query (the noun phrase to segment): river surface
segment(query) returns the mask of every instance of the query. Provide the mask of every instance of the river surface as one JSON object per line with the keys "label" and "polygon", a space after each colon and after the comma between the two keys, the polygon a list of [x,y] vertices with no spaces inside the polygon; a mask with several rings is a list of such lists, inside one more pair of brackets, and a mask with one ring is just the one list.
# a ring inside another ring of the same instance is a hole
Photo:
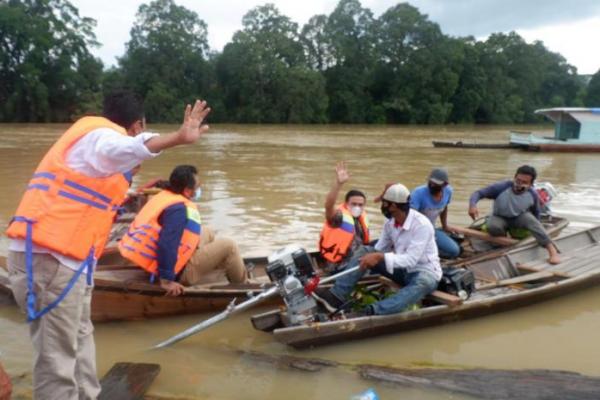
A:
{"label": "river surface", "polygon": [[[323,200],[333,181],[335,160],[346,160],[352,177],[343,190],[357,188],[365,191],[376,236],[384,220],[372,198],[379,194],[386,182],[402,182],[411,189],[424,183],[431,168],[447,167],[455,191],[449,211],[450,224],[468,224],[467,203],[471,192],[492,182],[512,177],[517,166],[527,163],[537,167],[540,181],[549,181],[560,191],[553,203],[555,214],[571,219],[566,233],[600,224],[600,154],[529,153],[512,150],[461,150],[432,148],[431,140],[459,140],[485,142],[506,142],[509,128],[528,130],[532,127],[503,127],[458,126],[446,127],[217,125],[195,145],[169,150],[145,164],[133,183],[137,186],[155,177],[166,177],[176,164],[196,164],[204,191],[200,207],[204,222],[237,241],[245,256],[265,255],[291,242],[315,250],[323,218]],[[346,399],[372,386],[382,399],[467,399],[460,396],[426,390],[399,388],[363,380],[348,367],[313,373],[290,371],[259,362],[243,353],[253,351],[275,355],[285,354],[323,358],[349,364],[368,363],[399,367],[429,365],[518,369],[523,368],[563,369],[600,377],[600,289],[592,289],[509,313],[397,335],[381,337],[298,352],[273,341],[270,335],[254,331],[248,319],[255,311],[237,316],[201,334],[163,351],[147,351],[149,346],[209,316],[205,314],[139,322],[96,324],[98,373],[102,375],[117,361],[156,362],[163,368],[149,394],[180,399]],[[0,227],[7,224],[38,161],[67,125],[0,125]],[[0,359],[15,380],[16,399],[31,397],[31,350],[24,318],[14,306],[0,306]],[[164,133],[176,127],[160,125],[149,128]],[[7,240],[0,238],[0,254],[6,254]],[[481,213],[490,210],[490,202],[481,202]]]}

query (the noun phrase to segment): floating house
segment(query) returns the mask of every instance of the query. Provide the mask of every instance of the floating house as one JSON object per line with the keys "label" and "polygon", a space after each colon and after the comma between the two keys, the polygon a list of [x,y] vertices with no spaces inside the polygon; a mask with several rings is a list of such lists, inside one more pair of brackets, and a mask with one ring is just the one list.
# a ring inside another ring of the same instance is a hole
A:
{"label": "floating house", "polygon": [[554,136],[550,137],[540,136],[540,134],[511,132],[510,145],[532,151],[581,152],[600,152],[600,108],[552,108],[536,110],[535,113],[546,117],[555,123]]}

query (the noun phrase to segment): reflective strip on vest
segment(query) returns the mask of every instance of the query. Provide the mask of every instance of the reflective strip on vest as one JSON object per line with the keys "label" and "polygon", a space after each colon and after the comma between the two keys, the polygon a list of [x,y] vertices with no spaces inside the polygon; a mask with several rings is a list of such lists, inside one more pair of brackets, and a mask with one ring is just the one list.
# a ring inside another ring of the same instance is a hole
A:
{"label": "reflective strip on vest", "polygon": [[[112,212],[113,210],[108,208],[111,203],[111,199],[104,195],[94,190],[67,179],[64,180],[64,185],[83,193],[87,194],[101,201],[102,203],[97,202],[81,196],[79,194],[68,192],[64,190],[58,190],[57,194],[65,198],[91,206],[103,210],[108,210]],[[39,190],[48,191],[50,188],[50,184],[30,183],[27,188],[27,190]],[[43,178],[53,181],[56,179],[55,175],[47,172],[41,172],[33,175],[32,180],[36,179]]]}
{"label": "reflective strip on vest", "polygon": [[162,229],[158,221],[159,217],[166,208],[181,203],[185,206],[186,218],[185,224],[177,251],[177,260],[173,271],[178,274],[183,268],[200,242],[201,224],[200,214],[194,204],[183,196],[164,190],[148,201],[140,211],[119,243],[119,248],[121,255],[153,275],[158,272],[157,257],[159,236]]}

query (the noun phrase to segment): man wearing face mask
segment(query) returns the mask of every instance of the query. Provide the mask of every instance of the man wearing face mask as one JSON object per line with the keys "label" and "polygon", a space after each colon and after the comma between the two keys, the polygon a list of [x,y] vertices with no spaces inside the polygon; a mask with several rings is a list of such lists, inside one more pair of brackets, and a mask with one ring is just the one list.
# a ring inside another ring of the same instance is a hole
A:
{"label": "man wearing face mask", "polygon": [[160,192],[149,200],[140,211],[119,243],[120,254],[151,274],[151,279],[158,278],[161,287],[165,289],[168,296],[178,296],[184,292],[184,286],[190,286],[199,283],[205,275],[218,270],[223,271],[231,283],[246,283],[247,279],[245,267],[236,243],[229,238],[217,238],[209,228],[202,227],[196,203],[200,198],[201,193],[196,167],[189,165],[180,165],[175,168],[170,175],[168,188]]}
{"label": "man wearing face mask", "polygon": [[335,205],[340,189],[350,177],[344,162],[336,164],[336,179],[325,200],[325,215],[326,219],[320,235],[319,248],[321,254],[328,264],[326,269],[334,271],[342,269],[353,254],[362,253],[364,245],[369,244],[369,224],[365,208],[366,197],[363,192],[354,189],[347,192],[343,203],[336,207]]}
{"label": "man wearing face mask", "polygon": [[477,203],[481,198],[494,199],[492,215],[488,216],[487,223],[488,233],[493,236],[505,236],[509,227],[528,229],[535,238],[539,245],[547,249],[549,256],[548,262],[552,264],[560,263],[558,252],[540,221],[540,205],[537,193],[533,187],[537,174],[535,169],[528,165],[523,165],[517,169],[513,180],[501,181],[476,191],[470,197],[469,215],[475,220],[480,216],[477,207]]}
{"label": "man wearing face mask", "polygon": [[38,399],[95,399],[101,388],[96,375],[94,331],[90,316],[94,266],[97,259],[102,253],[117,211],[123,202],[129,186],[129,173],[135,166],[169,148],[196,142],[209,127],[201,123],[210,111],[204,101],[197,101],[194,106],[187,105],[181,127],[175,132],[165,135],[146,132],[143,103],[140,97],[129,91],[121,90],[108,94],[104,100],[102,116],[86,116],[75,122],[57,140],[42,159],[29,182],[16,212],[7,229],[7,235],[10,239],[8,257],[9,276],[13,294],[20,308],[27,313],[34,357],[33,376],[33,398]]}
{"label": "man wearing face mask", "polygon": [[447,259],[453,259],[459,256],[460,252],[460,246],[446,233],[450,231],[447,224],[448,206],[452,197],[453,190],[449,183],[448,172],[443,169],[437,168],[432,170],[429,176],[427,185],[423,185],[416,188],[412,191],[410,204],[412,208],[427,216],[435,228],[435,222],[439,215],[441,227],[435,230],[435,237],[440,257]]}
{"label": "man wearing face mask", "polygon": [[368,270],[385,276],[402,285],[401,290],[389,297],[370,305],[359,313],[363,315],[381,315],[397,313],[418,302],[436,289],[442,275],[434,234],[433,226],[427,217],[410,208],[410,193],[404,185],[398,183],[387,186],[382,195],[374,200],[381,201],[381,212],[386,218],[380,239],[374,247],[369,247],[366,254],[352,257],[346,268],[351,268],[360,265],[360,269],[355,272],[338,278],[332,289],[318,288],[313,292],[313,296],[327,311],[334,312],[344,304],[353,290],[355,285]]}

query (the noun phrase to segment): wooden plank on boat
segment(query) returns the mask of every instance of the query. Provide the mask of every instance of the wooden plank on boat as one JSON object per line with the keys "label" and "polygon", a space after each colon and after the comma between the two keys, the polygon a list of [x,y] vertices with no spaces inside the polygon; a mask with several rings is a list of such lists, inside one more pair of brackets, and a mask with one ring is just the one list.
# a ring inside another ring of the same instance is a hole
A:
{"label": "wooden plank on boat", "polygon": [[[456,306],[460,305],[464,302],[460,297],[444,292],[436,290],[425,296],[430,300],[439,304],[444,304],[450,306]],[[379,279],[380,282],[394,289],[401,290],[401,286],[387,277],[380,276]]]}
{"label": "wooden plank on boat", "polygon": [[463,300],[459,297],[439,290],[435,290],[427,296],[427,298],[437,303],[444,304],[450,306],[458,306],[462,304]]}
{"label": "wooden plank on boat", "polygon": [[541,271],[539,272],[535,272],[520,276],[508,279],[501,280],[497,282],[483,285],[477,287],[477,290],[484,290],[504,286],[527,283],[534,281],[542,280],[550,278],[557,278],[557,275],[552,272],[548,271]]}
{"label": "wooden plank on boat", "polygon": [[160,365],[156,364],[119,362],[115,364],[100,381],[101,385],[101,391],[97,400],[142,400],[145,393],[152,383],[160,371]]}
{"label": "wooden plank on boat", "polygon": [[[546,269],[545,268],[541,268],[537,266],[531,266],[523,264],[517,264],[517,266],[518,270],[522,271],[526,271],[526,273],[533,273],[537,272],[546,271]],[[566,278],[568,278],[572,276],[559,271],[549,271],[552,272],[554,275]]]}
{"label": "wooden plank on boat", "polygon": [[502,246],[509,246],[517,244],[520,241],[507,237],[498,237],[492,236],[484,232],[473,229],[455,226],[451,226],[449,229],[458,233],[460,233],[466,236],[477,238],[495,244]]}

